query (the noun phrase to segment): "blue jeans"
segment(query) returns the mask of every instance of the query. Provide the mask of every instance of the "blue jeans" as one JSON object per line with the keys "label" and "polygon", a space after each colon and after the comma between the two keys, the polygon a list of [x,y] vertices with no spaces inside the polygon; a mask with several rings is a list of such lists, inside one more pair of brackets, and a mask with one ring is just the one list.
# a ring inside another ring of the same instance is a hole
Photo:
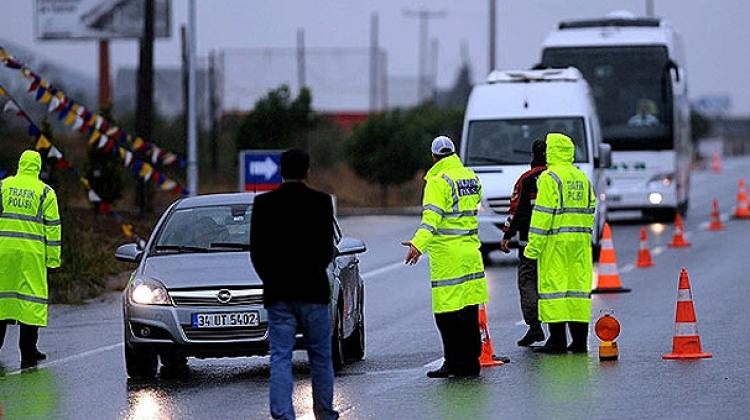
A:
{"label": "blue jeans", "polygon": [[328,305],[293,302],[278,302],[267,308],[269,331],[271,365],[270,386],[270,406],[271,414],[274,419],[294,419],[295,415],[292,400],[293,385],[292,368],[292,355],[295,344],[295,338],[298,324],[303,334],[311,369],[313,398],[313,408],[316,419],[338,419],[338,414],[333,408],[333,383],[334,379],[331,350],[331,329]]}

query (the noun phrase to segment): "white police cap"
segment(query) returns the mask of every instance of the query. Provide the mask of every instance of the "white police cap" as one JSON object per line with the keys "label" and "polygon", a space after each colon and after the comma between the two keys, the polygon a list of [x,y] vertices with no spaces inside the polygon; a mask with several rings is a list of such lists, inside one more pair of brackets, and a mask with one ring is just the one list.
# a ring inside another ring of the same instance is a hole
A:
{"label": "white police cap", "polygon": [[449,137],[445,136],[438,136],[432,141],[431,150],[432,154],[439,156],[444,156],[449,155],[455,152],[455,145]]}

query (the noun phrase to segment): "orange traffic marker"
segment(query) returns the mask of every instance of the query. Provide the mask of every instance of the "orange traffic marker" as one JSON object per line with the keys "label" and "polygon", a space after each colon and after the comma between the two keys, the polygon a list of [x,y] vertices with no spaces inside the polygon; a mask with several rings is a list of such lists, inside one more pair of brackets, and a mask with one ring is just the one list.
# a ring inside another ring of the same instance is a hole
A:
{"label": "orange traffic marker", "polygon": [[711,218],[708,230],[713,231],[719,231],[724,229],[725,225],[721,222],[720,218],[720,214],[718,202],[716,199],[713,199],[712,204]]}
{"label": "orange traffic marker", "polygon": [[487,315],[486,314],[486,305],[482,303],[479,307],[479,324],[482,347],[480,357],[480,365],[483,367],[504,365],[504,362],[495,357],[491,338],[489,332]]}
{"label": "orange traffic marker", "polygon": [[721,172],[721,157],[718,151],[714,151],[712,157],[712,171],[717,174]]}
{"label": "orange traffic marker", "polygon": [[616,318],[608,314],[606,314],[598,320],[595,325],[595,332],[597,336],[602,342],[599,347],[599,357],[601,361],[610,360],[617,360],[619,353],[617,344],[614,340],[619,336],[620,330],[620,325]]}
{"label": "orange traffic marker", "polygon": [[692,244],[684,238],[684,226],[680,214],[678,213],[675,218],[674,226],[674,233],[672,241],[668,245],[669,247],[676,248],[688,247]]}
{"label": "orange traffic marker", "polygon": [[648,245],[648,241],[646,228],[642,226],[640,233],[640,242],[638,256],[635,265],[638,268],[646,268],[654,266]]}
{"label": "orange traffic marker", "polygon": [[737,203],[735,210],[734,217],[742,219],[746,218],[750,218],[750,205],[748,202],[745,185],[744,179],[740,179],[738,185]]}
{"label": "orange traffic marker", "polygon": [[597,286],[591,293],[613,293],[628,292],[631,290],[622,287],[619,272],[617,266],[617,260],[612,238],[611,231],[609,224],[605,222],[601,243]]}
{"label": "orange traffic marker", "polygon": [[683,267],[680,274],[678,290],[678,295],[676,311],[676,322],[672,353],[663,355],[663,359],[685,359],[708,358],[712,357],[711,353],[706,353],[702,351],[700,339],[696,324],[696,318],[688,276],[686,269]]}

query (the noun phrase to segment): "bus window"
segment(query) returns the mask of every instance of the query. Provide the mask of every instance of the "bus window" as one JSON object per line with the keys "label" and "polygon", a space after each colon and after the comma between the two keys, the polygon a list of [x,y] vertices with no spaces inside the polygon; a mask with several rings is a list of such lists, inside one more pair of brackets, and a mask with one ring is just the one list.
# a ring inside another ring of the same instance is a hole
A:
{"label": "bus window", "polygon": [[613,150],[664,150],[673,148],[672,133],[672,111],[673,107],[671,81],[668,65],[669,61],[666,48],[662,46],[615,46],[613,47],[565,47],[544,49],[542,61],[544,66],[555,68],[573,66],[578,68],[590,84],[596,103],[604,141],[612,145]]}

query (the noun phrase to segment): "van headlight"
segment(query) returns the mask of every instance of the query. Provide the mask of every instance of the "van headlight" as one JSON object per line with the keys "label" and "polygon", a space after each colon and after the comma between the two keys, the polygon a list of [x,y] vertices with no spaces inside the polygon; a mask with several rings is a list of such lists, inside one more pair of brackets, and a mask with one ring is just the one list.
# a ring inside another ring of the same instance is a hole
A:
{"label": "van headlight", "polygon": [[146,305],[170,305],[171,301],[166,289],[160,282],[153,280],[136,279],[130,286],[130,298],[134,303]]}
{"label": "van headlight", "polygon": [[672,185],[674,178],[674,173],[666,173],[664,174],[658,174],[649,179],[648,184],[649,189],[653,189],[670,187]]}

